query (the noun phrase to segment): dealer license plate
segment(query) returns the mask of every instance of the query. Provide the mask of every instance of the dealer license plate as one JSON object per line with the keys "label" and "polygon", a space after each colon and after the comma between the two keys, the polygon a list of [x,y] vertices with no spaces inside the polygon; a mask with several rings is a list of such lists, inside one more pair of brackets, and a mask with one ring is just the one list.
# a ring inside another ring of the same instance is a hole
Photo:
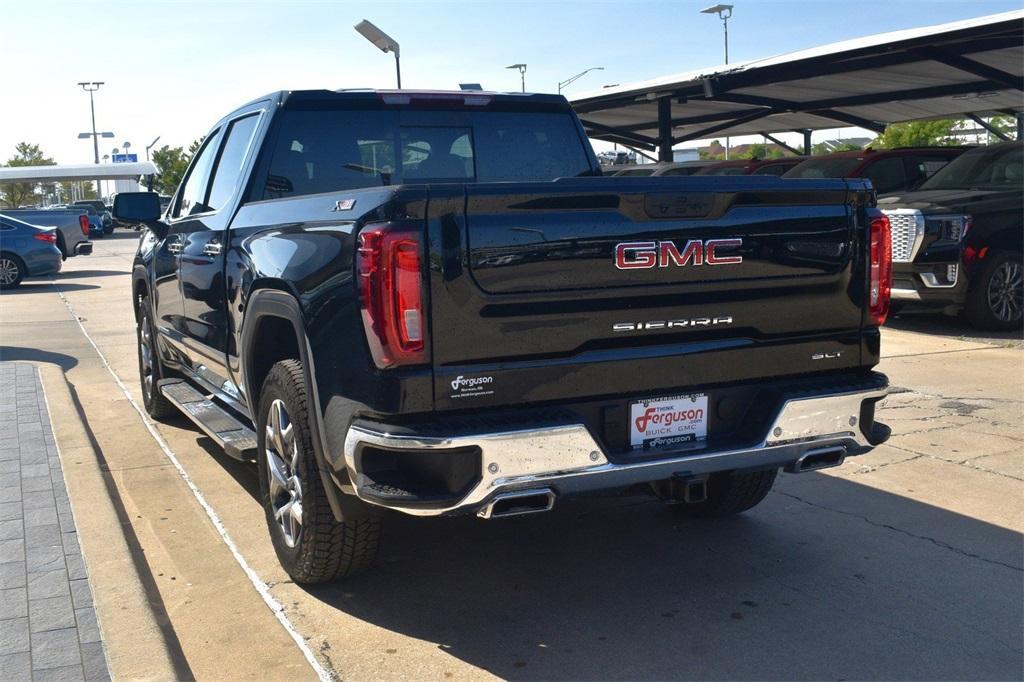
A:
{"label": "dealer license plate", "polygon": [[690,394],[638,401],[631,403],[629,426],[631,446],[635,449],[661,448],[703,441],[707,436],[707,412],[708,398],[706,394]]}

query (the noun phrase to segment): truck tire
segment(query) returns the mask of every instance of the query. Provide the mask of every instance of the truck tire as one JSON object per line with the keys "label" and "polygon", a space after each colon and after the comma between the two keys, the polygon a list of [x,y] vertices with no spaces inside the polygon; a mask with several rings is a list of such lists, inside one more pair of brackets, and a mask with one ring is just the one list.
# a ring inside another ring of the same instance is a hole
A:
{"label": "truck tire", "polygon": [[66,261],[71,254],[69,254],[65,239],[62,232],[58,230],[56,233],[56,245],[61,253],[61,257],[62,261]]}
{"label": "truck tire", "polygon": [[26,273],[26,269],[22,260],[17,255],[6,253],[0,253],[0,288],[8,288],[12,289],[19,286]]}
{"label": "truck tire", "polygon": [[1024,266],[1020,255],[1009,251],[999,251],[992,254],[973,280],[967,298],[965,313],[971,325],[979,329],[1006,330],[1020,329],[1022,323],[1022,306],[1024,306]]}
{"label": "truck tire", "polygon": [[145,409],[152,419],[164,421],[179,414],[177,408],[159,391],[158,382],[166,377],[157,351],[155,327],[152,322],[148,296],[144,296],[139,303],[139,311],[137,327],[138,357],[140,384]]}
{"label": "truck tire", "polygon": [[693,503],[681,503],[674,507],[685,515],[704,517],[721,517],[739,514],[752,508],[764,500],[771,489],[778,473],[776,469],[744,473],[735,473],[725,472],[710,475],[707,485],[707,496],[704,501]]}
{"label": "truck tire", "polygon": [[308,399],[301,363],[296,360],[284,360],[273,365],[262,387],[257,416],[257,453],[261,499],[273,544],[281,565],[297,584],[315,584],[350,576],[366,568],[375,558],[380,535],[380,518],[374,517],[338,522],[330,507],[313,450],[308,418]]}

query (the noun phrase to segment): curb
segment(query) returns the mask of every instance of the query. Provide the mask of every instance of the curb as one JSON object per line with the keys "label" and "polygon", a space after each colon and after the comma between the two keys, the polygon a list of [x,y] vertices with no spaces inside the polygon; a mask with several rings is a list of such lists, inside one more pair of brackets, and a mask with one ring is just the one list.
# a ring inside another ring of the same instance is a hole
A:
{"label": "curb", "polygon": [[34,363],[39,370],[70,500],[74,513],[80,544],[87,568],[98,620],[112,679],[173,680],[188,674],[187,665],[176,664],[168,638],[169,622],[162,626],[137,568],[136,559],[123,533],[124,526],[115,508],[106,474],[101,469],[100,458],[70,387],[61,369],[48,363]]}

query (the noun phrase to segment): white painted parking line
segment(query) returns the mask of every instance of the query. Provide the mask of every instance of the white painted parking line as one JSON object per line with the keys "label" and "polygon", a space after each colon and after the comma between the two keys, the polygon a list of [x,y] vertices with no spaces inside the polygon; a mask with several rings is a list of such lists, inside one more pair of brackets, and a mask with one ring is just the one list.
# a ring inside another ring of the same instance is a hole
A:
{"label": "white painted parking line", "polygon": [[58,282],[53,281],[54,288],[78,325],[83,335],[94,349],[104,366],[128,401],[139,415],[151,435],[187,486],[213,525],[216,531],[262,599],[294,641],[320,680],[327,682],[332,679],[331,673],[321,665],[301,634],[297,630],[285,613],[283,605],[274,598],[269,587],[250,566],[241,553],[218,515],[192,480],[176,455],[144,410],[134,399],[129,390],[114,371],[104,354],[85,328],[75,311],[73,306],[60,289]]}

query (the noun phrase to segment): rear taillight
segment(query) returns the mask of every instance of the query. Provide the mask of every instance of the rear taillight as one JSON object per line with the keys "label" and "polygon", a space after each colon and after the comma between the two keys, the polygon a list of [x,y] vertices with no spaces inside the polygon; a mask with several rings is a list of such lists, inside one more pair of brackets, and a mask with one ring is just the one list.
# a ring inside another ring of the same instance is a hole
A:
{"label": "rear taillight", "polygon": [[868,312],[871,324],[881,326],[885,321],[889,312],[892,281],[891,229],[888,217],[883,214],[872,214],[870,225],[869,295]]}
{"label": "rear taillight", "polygon": [[425,363],[426,359],[424,338],[425,330],[422,260],[423,241],[420,234],[397,225],[384,225],[365,229],[360,232],[356,263],[362,316],[366,335],[375,364],[381,368]]}
{"label": "rear taillight", "polygon": [[87,215],[85,214],[79,214],[79,220],[80,228],[83,234],[88,237],[90,233],[90,227]]}
{"label": "rear taillight", "polygon": [[50,230],[46,232],[40,232],[33,235],[33,239],[51,244],[55,244],[57,240],[56,234]]}

